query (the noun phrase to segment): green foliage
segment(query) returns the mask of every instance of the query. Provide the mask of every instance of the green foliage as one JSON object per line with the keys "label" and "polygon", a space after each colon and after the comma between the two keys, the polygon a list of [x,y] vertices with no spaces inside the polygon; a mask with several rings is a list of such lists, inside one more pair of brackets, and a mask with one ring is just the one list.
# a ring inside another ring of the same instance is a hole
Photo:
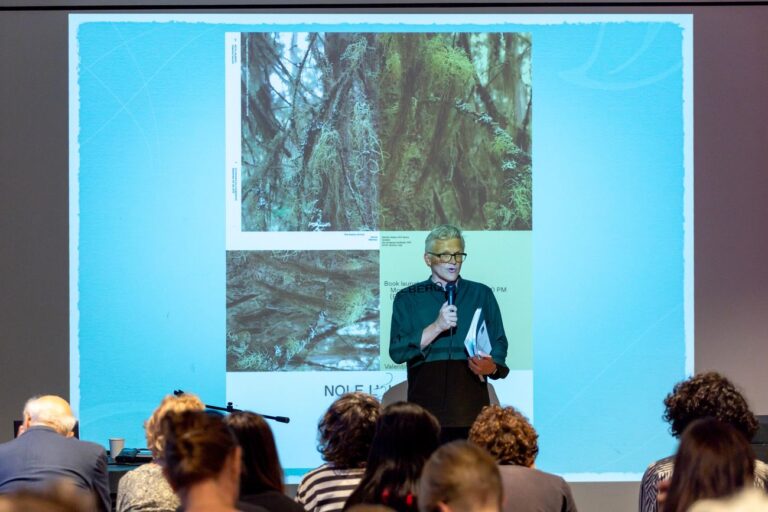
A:
{"label": "green foliage", "polygon": [[[339,133],[332,128],[323,128],[316,144],[309,163],[309,169],[323,175],[327,175],[331,174],[340,167],[339,149],[340,143]],[[313,194],[320,193],[319,180],[313,180],[313,188],[308,190]]]}
{"label": "green foliage", "polygon": [[372,298],[369,290],[358,288],[353,288],[344,291],[334,296],[329,306],[329,310],[334,321],[341,325],[357,322],[364,314],[369,302]]}
{"label": "green foliage", "polygon": [[529,34],[507,33],[304,33],[304,44],[292,46],[276,34],[244,34],[244,73],[242,171],[243,225],[245,230],[423,230],[442,222],[453,222],[467,229],[530,229],[531,109],[531,39]]}
{"label": "green foliage", "polygon": [[364,37],[360,37],[348,45],[341,56],[341,61],[346,63],[350,68],[356,67],[362,60],[365,56],[366,51],[368,48],[367,41]]}
{"label": "green foliage", "polygon": [[246,353],[237,360],[236,366],[238,370],[257,371],[269,371],[274,369],[276,365],[274,359],[267,355],[261,352],[252,351]]}
{"label": "green foliage", "polygon": [[472,83],[474,72],[474,67],[463,50],[450,45],[442,38],[436,37],[427,41],[424,49],[425,53],[426,67],[432,90],[438,94],[450,92],[457,95]]}
{"label": "green foliage", "polygon": [[417,142],[410,141],[405,144],[402,160],[405,166],[415,171],[422,168],[425,156],[423,146]]}
{"label": "green foliage", "polygon": [[520,154],[521,150],[514,142],[514,140],[508,132],[500,128],[496,128],[494,131],[494,136],[491,148],[494,154],[499,158],[505,158],[514,157]]}
{"label": "green foliage", "polygon": [[527,227],[529,230],[532,223],[532,199],[531,195],[532,187],[532,179],[530,166],[526,166],[521,172],[510,180],[509,193],[509,201],[514,206],[515,212],[514,225],[518,230]]}
{"label": "green foliage", "polygon": [[384,77],[387,82],[399,83],[401,81],[402,73],[402,62],[399,53],[392,51],[385,54],[383,79]]}
{"label": "green foliage", "polygon": [[[530,79],[521,69],[529,69],[530,41],[515,34],[390,34],[386,36],[384,70],[382,77],[383,147],[384,165],[381,188],[381,229],[428,229],[435,224],[445,222],[457,223],[466,229],[530,229],[531,182],[520,178],[522,169],[527,167],[530,177],[530,140],[529,113],[514,111],[515,105],[525,105],[530,97]],[[511,67],[513,73],[498,73]]]}
{"label": "green foliage", "polygon": [[284,346],[285,354],[287,360],[290,360],[304,349],[308,342],[308,339],[301,339],[293,337],[288,339]]}

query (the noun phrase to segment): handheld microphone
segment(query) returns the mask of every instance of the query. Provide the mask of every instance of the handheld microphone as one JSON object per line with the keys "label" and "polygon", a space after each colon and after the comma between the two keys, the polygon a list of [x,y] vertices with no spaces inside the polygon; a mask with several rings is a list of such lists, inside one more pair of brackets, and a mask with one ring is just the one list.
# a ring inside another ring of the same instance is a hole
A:
{"label": "handheld microphone", "polygon": [[446,284],[445,289],[447,295],[447,299],[448,305],[454,305],[455,303],[456,290],[456,286],[454,282],[450,282]]}

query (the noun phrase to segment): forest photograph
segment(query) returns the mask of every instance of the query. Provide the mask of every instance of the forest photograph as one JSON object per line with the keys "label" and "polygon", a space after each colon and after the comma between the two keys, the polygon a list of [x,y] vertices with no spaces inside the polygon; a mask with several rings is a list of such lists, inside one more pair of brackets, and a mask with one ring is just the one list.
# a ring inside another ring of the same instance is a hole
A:
{"label": "forest photograph", "polygon": [[532,230],[531,127],[532,110],[531,35],[526,33],[368,33],[273,32],[241,34],[241,218],[243,231],[403,231],[428,230],[440,223],[454,223],[466,230]]}
{"label": "forest photograph", "polygon": [[379,370],[379,251],[227,251],[226,351],[227,355],[227,371],[268,371]]}

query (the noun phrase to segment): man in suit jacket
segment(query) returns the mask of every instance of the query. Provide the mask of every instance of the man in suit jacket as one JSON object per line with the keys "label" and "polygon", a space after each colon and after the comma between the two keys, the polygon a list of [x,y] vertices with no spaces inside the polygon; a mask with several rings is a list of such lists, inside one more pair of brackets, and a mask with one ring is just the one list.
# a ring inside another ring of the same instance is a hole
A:
{"label": "man in suit jacket", "polygon": [[81,488],[94,494],[102,512],[108,512],[111,508],[108,480],[106,451],[100,445],[75,439],[72,432],[76,422],[68,403],[60,397],[49,395],[30,399],[24,407],[24,418],[19,437],[9,442],[0,444],[0,493],[8,493],[24,488],[45,486],[61,479],[66,479]]}

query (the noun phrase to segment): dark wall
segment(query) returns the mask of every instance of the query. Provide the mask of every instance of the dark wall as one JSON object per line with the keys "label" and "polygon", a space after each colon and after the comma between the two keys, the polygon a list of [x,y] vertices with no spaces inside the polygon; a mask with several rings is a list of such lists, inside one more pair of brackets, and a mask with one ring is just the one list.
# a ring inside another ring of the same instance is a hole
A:
{"label": "dark wall", "polygon": [[694,17],[695,172],[695,310],[696,370],[716,369],[730,376],[745,389],[753,409],[760,414],[768,414],[768,268],[768,110],[768,30],[768,5],[757,7],[709,8],[707,14]]}
{"label": "dark wall", "polygon": [[68,95],[67,26],[65,13],[35,12],[0,12],[0,442],[12,437],[12,419],[20,417],[24,402],[32,395],[44,393],[69,395],[68,198],[68,158],[67,115]]}

